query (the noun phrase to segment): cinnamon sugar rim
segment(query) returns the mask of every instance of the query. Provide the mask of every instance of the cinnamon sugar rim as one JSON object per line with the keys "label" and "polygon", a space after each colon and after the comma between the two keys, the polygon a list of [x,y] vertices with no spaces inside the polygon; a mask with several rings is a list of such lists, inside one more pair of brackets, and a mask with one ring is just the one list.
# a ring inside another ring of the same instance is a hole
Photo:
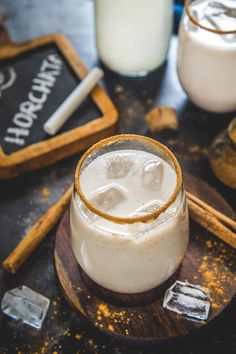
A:
{"label": "cinnamon sugar rim", "polygon": [[190,7],[190,2],[189,0],[185,0],[185,10],[188,16],[192,23],[193,23],[199,27],[210,32],[211,32],[222,35],[232,34],[236,34],[236,29],[234,30],[228,30],[226,31],[218,29],[214,29],[206,26],[202,24],[191,14]]}
{"label": "cinnamon sugar rim", "polygon": [[[155,219],[169,207],[176,199],[181,189],[182,183],[182,172],[179,164],[174,154],[165,146],[159,142],[147,137],[131,134],[123,134],[110,137],[102,140],[95,144],[89,149],[86,151],[79,161],[76,167],[75,174],[75,189],[79,196],[81,200],[86,206],[89,210],[103,218],[109,221],[120,224],[132,224],[138,222],[149,222]],[[106,145],[122,140],[122,139],[126,140],[131,139],[148,143],[156,147],[161,150],[172,160],[177,176],[176,185],[172,194],[166,202],[156,210],[148,214],[142,216],[130,218],[120,217],[115,216],[107,213],[97,208],[87,199],[82,191],[79,178],[82,166],[86,159],[93,153],[97,150]]]}

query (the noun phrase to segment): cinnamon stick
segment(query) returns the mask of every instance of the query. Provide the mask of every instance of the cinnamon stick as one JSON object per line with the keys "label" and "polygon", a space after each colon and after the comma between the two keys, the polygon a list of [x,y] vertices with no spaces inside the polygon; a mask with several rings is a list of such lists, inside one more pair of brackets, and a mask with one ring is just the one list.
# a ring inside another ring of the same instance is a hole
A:
{"label": "cinnamon stick", "polygon": [[219,238],[231,246],[236,249],[236,233],[235,233],[229,229],[223,224],[215,217],[207,211],[195,203],[190,199],[187,199],[190,215],[191,218],[206,229]]}
{"label": "cinnamon stick", "polygon": [[29,231],[18,245],[13,251],[5,260],[3,263],[3,267],[8,271],[14,274],[21,266],[24,262],[32,253],[38,246],[45,237],[50,230],[54,227],[61,217],[65,211],[71,199],[73,187],[72,185],[63,196],[51,207],[48,210],[37,222]]}
{"label": "cinnamon stick", "polygon": [[187,191],[186,190],[186,194],[187,198],[191,200],[213,215],[219,220],[221,221],[235,230],[236,230],[236,221],[228,217],[217,210],[203,201],[199,198],[191,193]]}

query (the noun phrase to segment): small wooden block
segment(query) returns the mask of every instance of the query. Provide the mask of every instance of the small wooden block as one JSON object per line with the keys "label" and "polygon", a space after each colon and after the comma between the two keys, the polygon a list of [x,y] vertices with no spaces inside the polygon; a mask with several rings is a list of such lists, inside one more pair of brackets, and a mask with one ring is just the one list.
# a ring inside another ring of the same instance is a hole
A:
{"label": "small wooden block", "polygon": [[[203,328],[221,313],[231,301],[235,294],[236,288],[236,252],[227,245],[216,239],[198,225],[192,223],[189,247],[178,273],[173,278],[204,286],[210,285],[212,304],[208,321],[192,321],[162,307],[164,290],[159,288],[139,295],[117,294],[104,289],[99,286],[86,276],[79,266],[73,254],[70,243],[69,211],[67,212],[61,222],[57,231],[54,254],[56,272],[64,295],[73,307],[86,321],[95,326],[104,333],[119,339],[135,343],[148,344],[153,344],[187,335],[198,329]],[[204,182],[194,177],[185,176],[185,182],[190,192],[194,193],[232,218],[234,213],[224,199],[212,188]],[[169,283],[174,283],[174,279],[170,279]],[[210,274],[212,279],[207,280]]]}
{"label": "small wooden block", "polygon": [[50,164],[87,148],[99,140],[113,134],[118,115],[113,104],[103,89],[98,85],[91,91],[91,96],[85,100],[55,137],[48,136],[43,130],[43,125],[51,115],[86,75],[89,71],[82,62],[67,38],[60,34],[53,34],[44,36],[20,45],[5,42],[0,49],[0,116],[1,120],[0,139],[0,179],[11,178],[27,171],[34,170]]}

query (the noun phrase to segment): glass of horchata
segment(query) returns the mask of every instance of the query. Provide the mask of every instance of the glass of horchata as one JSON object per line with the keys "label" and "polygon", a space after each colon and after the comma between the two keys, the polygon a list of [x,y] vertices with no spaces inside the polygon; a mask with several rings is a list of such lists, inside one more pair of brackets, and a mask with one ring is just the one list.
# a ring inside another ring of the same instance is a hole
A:
{"label": "glass of horchata", "polygon": [[180,265],[186,251],[189,235],[189,222],[181,171],[178,161],[170,150],[160,143],[149,138],[135,135],[117,135],[101,141],[93,146],[83,155],[76,168],[74,188],[70,211],[71,241],[73,252],[79,264],[83,270],[93,281],[107,289],[122,293],[140,293],[154,288],[170,278]]}
{"label": "glass of horchata", "polygon": [[182,17],[179,29],[178,50],[177,68],[180,82],[184,90],[192,102],[201,108],[216,113],[228,112],[236,110],[236,98],[235,94],[236,90],[236,0],[230,0],[212,1],[204,0],[185,0],[185,11]]}

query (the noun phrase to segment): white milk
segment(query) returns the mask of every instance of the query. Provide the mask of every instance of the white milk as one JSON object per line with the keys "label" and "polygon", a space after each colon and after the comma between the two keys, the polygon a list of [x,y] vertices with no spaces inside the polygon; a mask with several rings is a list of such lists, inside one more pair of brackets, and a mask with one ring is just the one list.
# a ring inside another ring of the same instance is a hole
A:
{"label": "white milk", "polygon": [[[122,225],[111,222],[96,215],[89,211],[81,201],[76,192],[71,205],[71,239],[73,251],[80,265],[90,278],[104,287],[114,291],[126,293],[135,293],[148,290],[160,284],[170,277],[179,266],[187,248],[189,230],[188,215],[184,196],[182,191],[175,202],[162,214],[155,220],[149,223],[139,223]],[[173,168],[157,156],[147,152],[132,150],[121,150],[106,153],[93,160],[81,173],[80,182],[83,193],[96,207],[112,215],[122,217],[132,217],[146,214],[168,200],[176,184],[176,174]]]}
{"label": "white milk", "polygon": [[[200,107],[213,112],[228,112],[236,109],[236,34],[230,35],[219,35],[200,28],[192,23],[186,14],[184,14],[180,25],[179,34],[178,63],[177,63],[179,79],[190,100]],[[215,13],[219,12],[219,9],[214,9],[208,6],[208,0],[195,1],[190,8],[192,13],[193,9],[198,15],[201,24],[214,29],[216,27],[208,20],[212,18],[218,27],[224,31],[236,29],[236,18],[229,17],[224,15],[213,16],[209,15],[208,19],[203,15]],[[222,0],[220,3],[236,8],[236,1],[226,1]]]}
{"label": "white milk", "polygon": [[164,62],[167,53],[172,26],[173,0],[95,0],[96,22],[96,28],[97,46],[100,58],[107,67],[114,71],[128,76],[143,75],[148,72],[157,68]]}

